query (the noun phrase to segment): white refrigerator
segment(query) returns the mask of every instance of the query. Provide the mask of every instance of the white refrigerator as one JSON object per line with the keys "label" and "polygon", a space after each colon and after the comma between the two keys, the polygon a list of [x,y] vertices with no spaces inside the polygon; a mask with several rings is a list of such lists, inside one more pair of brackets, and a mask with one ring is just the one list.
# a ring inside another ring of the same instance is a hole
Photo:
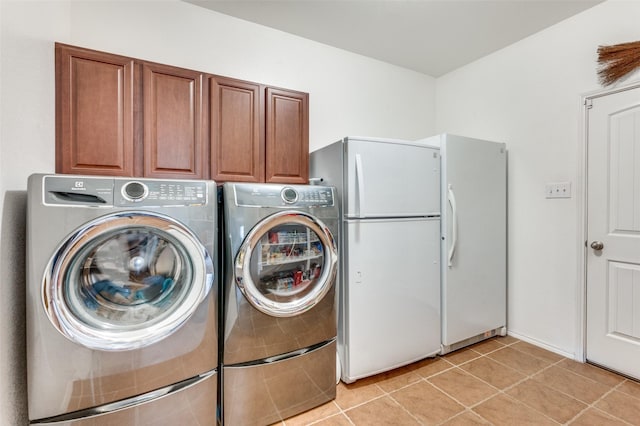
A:
{"label": "white refrigerator", "polygon": [[441,221],[442,233],[441,240],[442,354],[447,353],[493,336],[506,334],[507,300],[507,153],[505,144],[448,134],[443,134],[418,141],[440,149],[441,161]]}
{"label": "white refrigerator", "polygon": [[347,137],[310,154],[310,177],[323,179],[323,184],[335,186],[341,203],[342,222],[340,236],[338,335],[338,351],[342,380],[348,383],[440,353],[440,184],[440,169],[439,148],[415,142],[373,138]]}

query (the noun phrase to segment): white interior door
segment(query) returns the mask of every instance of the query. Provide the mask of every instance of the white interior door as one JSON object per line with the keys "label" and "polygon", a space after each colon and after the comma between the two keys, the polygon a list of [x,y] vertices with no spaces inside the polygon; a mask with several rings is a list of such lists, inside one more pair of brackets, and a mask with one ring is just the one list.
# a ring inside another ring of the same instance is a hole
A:
{"label": "white interior door", "polygon": [[587,325],[586,358],[590,361],[640,379],[640,273],[640,88],[637,87],[593,99],[592,108],[588,110],[587,165]]}

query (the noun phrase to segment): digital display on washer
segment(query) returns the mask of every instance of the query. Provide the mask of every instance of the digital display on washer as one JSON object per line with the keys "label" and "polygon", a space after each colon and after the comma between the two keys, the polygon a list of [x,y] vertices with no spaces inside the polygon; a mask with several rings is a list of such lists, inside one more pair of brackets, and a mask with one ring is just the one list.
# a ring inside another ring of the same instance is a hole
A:
{"label": "digital display on washer", "polygon": [[333,187],[293,185],[289,186],[273,185],[266,185],[238,184],[234,186],[235,193],[236,205],[241,206],[282,207],[330,207],[334,206]]}

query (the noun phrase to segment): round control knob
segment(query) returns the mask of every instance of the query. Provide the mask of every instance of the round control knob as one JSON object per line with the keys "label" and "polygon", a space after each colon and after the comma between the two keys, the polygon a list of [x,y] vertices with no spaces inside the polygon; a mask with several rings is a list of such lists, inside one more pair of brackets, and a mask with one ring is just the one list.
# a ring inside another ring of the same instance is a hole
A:
{"label": "round control knob", "polygon": [[282,198],[284,202],[289,204],[294,203],[298,200],[298,195],[297,191],[293,188],[289,187],[287,187],[282,190],[281,195]]}
{"label": "round control knob", "polygon": [[123,186],[122,194],[127,200],[135,202],[144,200],[148,194],[148,190],[147,186],[139,182],[130,182]]}

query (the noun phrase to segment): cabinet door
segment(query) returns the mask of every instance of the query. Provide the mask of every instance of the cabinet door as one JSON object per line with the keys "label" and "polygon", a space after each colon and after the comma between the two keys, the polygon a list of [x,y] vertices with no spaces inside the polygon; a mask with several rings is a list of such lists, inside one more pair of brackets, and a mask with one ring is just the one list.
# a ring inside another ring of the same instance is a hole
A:
{"label": "cabinet door", "polygon": [[210,91],[210,107],[211,129],[210,141],[211,151],[211,179],[220,182],[226,181],[247,182],[264,182],[264,138],[263,125],[260,119],[263,115],[263,109],[260,94],[260,85],[248,82],[215,76],[209,79]]}
{"label": "cabinet door", "polygon": [[308,182],[309,149],[308,144],[308,94],[304,93],[274,88],[266,88],[266,95],[266,182],[279,183],[293,183],[304,184]]}
{"label": "cabinet door", "polygon": [[144,63],[143,67],[144,115],[144,176],[158,178],[206,178],[208,155],[208,149],[205,140],[207,132],[203,130],[206,124],[206,116],[203,95],[206,83],[203,73],[157,64]]}
{"label": "cabinet door", "polygon": [[60,44],[56,44],[56,173],[134,176],[134,59]]}

